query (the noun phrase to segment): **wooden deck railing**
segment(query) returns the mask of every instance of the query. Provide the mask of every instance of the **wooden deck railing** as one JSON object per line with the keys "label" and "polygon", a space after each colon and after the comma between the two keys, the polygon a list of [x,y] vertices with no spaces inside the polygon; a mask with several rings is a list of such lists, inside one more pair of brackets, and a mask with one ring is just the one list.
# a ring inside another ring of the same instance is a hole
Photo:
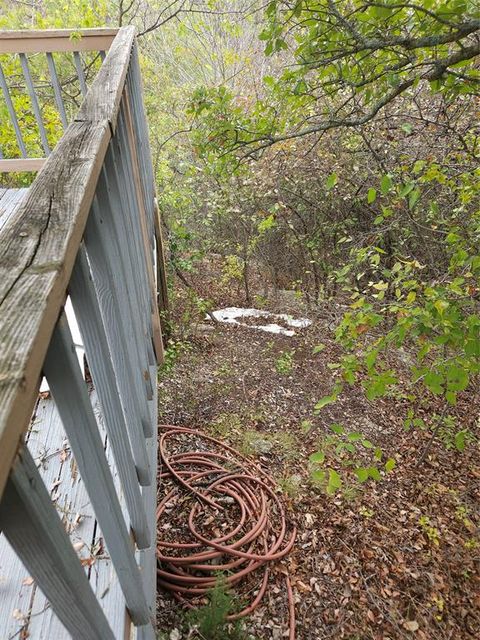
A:
{"label": "wooden deck railing", "polygon": [[[153,624],[155,593],[156,408],[154,404],[157,364],[163,357],[156,289],[166,284],[156,282],[155,263],[162,259],[152,166],[142,99],[140,72],[133,28],[127,26],[115,34],[86,32],[80,40],[71,40],[68,33],[2,34],[0,51],[49,51],[104,47],[109,51],[77,114],[34,181],[20,207],[0,232],[0,528],[74,639],[114,639],[111,629],[23,439],[35,404],[42,375],[46,377],[121,586],[132,623],[142,628],[142,638],[154,638]],[[83,339],[87,359],[128,510],[128,523],[123,516],[87,389],[81,373],[63,306],[68,293],[71,298]]]}
{"label": "wooden deck railing", "polygon": [[[51,148],[66,129],[87,92],[87,84],[97,72],[117,32],[115,29],[91,29],[87,30],[0,31],[0,111],[2,106],[12,131],[12,139],[7,150],[0,148],[0,172],[27,171],[37,171],[43,166],[44,160],[51,152]],[[48,123],[45,117],[44,110],[48,110]],[[38,151],[43,152],[43,156],[37,157]],[[25,120],[29,120],[27,132]]]}

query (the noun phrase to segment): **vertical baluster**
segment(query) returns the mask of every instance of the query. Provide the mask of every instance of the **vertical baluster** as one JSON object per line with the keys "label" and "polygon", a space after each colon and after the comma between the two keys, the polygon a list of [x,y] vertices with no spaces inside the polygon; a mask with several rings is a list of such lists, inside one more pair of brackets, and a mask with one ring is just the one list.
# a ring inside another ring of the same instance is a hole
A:
{"label": "vertical baluster", "polygon": [[132,527],[138,547],[143,550],[151,545],[150,534],[142,501],[123,412],[116,380],[97,296],[92,280],[84,247],[82,245],[79,250],[69,285],[69,291],[88,357],[89,368],[92,374],[93,381],[101,403],[105,424],[123,489]]}
{"label": "vertical baluster", "polygon": [[128,188],[128,183],[112,179],[114,168],[111,144],[105,159],[105,169],[99,180],[98,199],[104,225],[99,228],[99,235],[103,240],[105,254],[114,266],[114,282],[117,298],[122,301],[120,308],[120,316],[125,330],[129,337],[128,348],[135,375],[133,382],[136,386],[138,396],[141,402],[142,420],[145,435],[149,437],[153,432],[149,417],[147,400],[152,397],[153,391],[148,373],[148,359],[146,348],[148,338],[139,319],[143,302],[137,296],[142,284],[142,277],[131,258],[133,241],[132,234],[125,232],[125,224],[128,219],[127,200],[120,189]]}
{"label": "vertical baluster", "polygon": [[85,485],[119,580],[132,621],[136,625],[149,624],[150,617],[139,570],[135,559],[133,546],[128,533],[103,447],[103,443],[101,438],[85,384],[78,363],[66,316],[62,313],[53,334],[44,364],[44,371],[83,481]]}
{"label": "vertical baluster", "polygon": [[136,120],[136,127],[139,132],[139,143],[141,150],[141,156],[144,161],[143,170],[144,182],[147,193],[147,202],[153,202],[155,194],[155,181],[153,173],[153,167],[151,159],[151,153],[149,141],[147,120],[146,120],[142,94],[142,81],[139,62],[137,45],[134,45],[132,52],[132,57],[127,80],[132,98],[135,102],[135,106],[133,109],[133,116]]}
{"label": "vertical baluster", "polygon": [[131,170],[133,159],[127,144],[125,128],[120,110],[117,122],[117,134],[112,142],[111,153],[107,158],[110,179],[116,184],[121,196],[121,203],[123,207],[123,215],[119,221],[118,232],[122,243],[127,251],[133,274],[141,274],[141,277],[132,278],[128,284],[131,298],[136,300],[136,305],[133,309],[137,317],[137,322],[141,329],[143,338],[139,347],[147,356],[148,361],[152,362],[153,351],[151,342],[150,313],[150,303],[148,299],[145,279],[146,267],[142,247],[139,240],[137,229],[139,211],[138,196]]}
{"label": "vertical baluster", "polygon": [[[142,93],[142,82],[139,64],[137,47],[134,45],[127,78],[128,97],[131,102],[132,116],[135,122],[135,131],[137,135],[137,143],[139,151],[139,156],[142,163],[142,180],[146,195],[147,214],[151,212],[150,227],[149,232],[152,239],[156,238],[156,254],[158,264],[164,265],[165,261],[160,222],[155,197],[155,185],[148,133],[148,127],[144,107]],[[161,272],[157,272],[157,288],[160,292],[160,302],[162,310],[168,312],[166,269]]]}
{"label": "vertical baluster", "polygon": [[[156,604],[156,548],[153,544],[149,549],[140,552],[139,563],[142,569],[145,593],[151,597],[148,602],[152,614],[155,618]],[[149,523],[151,528],[156,532],[156,506],[157,502],[156,485],[149,487],[145,487],[142,491],[142,495],[144,502],[146,511],[150,519]],[[155,474],[157,469],[158,449],[158,440],[156,435],[147,441],[147,449],[149,453],[150,461],[153,470]],[[157,395],[158,391],[157,388],[151,403],[152,423],[157,425],[158,421],[158,399]],[[150,630],[146,627],[142,627],[138,629],[138,640],[151,640]],[[151,367],[151,374],[153,381],[156,377],[156,367]]]}
{"label": "vertical baluster", "polygon": [[119,149],[117,155],[120,174],[120,179],[124,182],[132,185],[132,189],[128,191],[126,195],[129,199],[129,204],[130,213],[128,217],[128,221],[131,228],[135,245],[135,254],[138,272],[142,274],[142,287],[140,292],[143,299],[143,304],[142,308],[146,315],[148,327],[151,323],[151,303],[148,286],[148,275],[147,258],[140,229],[140,217],[142,213],[140,209],[141,205],[138,198],[143,196],[138,191],[133,172],[133,162],[132,151],[128,143],[123,108],[121,105],[117,123],[118,132],[117,141]]}
{"label": "vertical baluster", "polygon": [[9,479],[0,503],[0,528],[4,533],[12,547],[51,604],[54,611],[71,636],[77,640],[91,640],[96,637],[105,640],[115,640],[106,618],[93,592],[83,569],[35,464],[27,448],[23,445],[11,470]]}
{"label": "vertical baluster", "polygon": [[129,298],[133,301],[132,310],[136,317],[136,322],[139,332],[137,336],[139,354],[146,357],[146,361],[151,362],[150,353],[152,349],[151,343],[150,312],[151,307],[146,293],[145,282],[146,269],[136,227],[138,212],[138,207],[135,197],[135,188],[128,170],[126,166],[132,161],[125,147],[124,131],[119,118],[117,124],[117,136],[112,145],[112,152],[106,160],[112,182],[122,195],[123,215],[116,221],[120,242],[125,247],[126,257],[131,266],[126,282]]}
{"label": "vertical baluster", "polygon": [[68,124],[63,101],[61,91],[61,89],[52,53],[48,52],[46,54],[49,71],[52,82],[56,102],[58,111],[65,129],[67,128]]}
{"label": "vertical baluster", "polygon": [[31,76],[27,58],[24,53],[20,53],[19,55],[23,73],[32,104],[35,116],[39,130],[43,148],[46,155],[50,155],[50,150],[39,104],[35,90],[34,84]]}
{"label": "vertical baluster", "polygon": [[153,247],[149,242],[149,237],[153,235],[153,230],[149,234],[145,200],[141,184],[140,169],[131,117],[128,107],[128,103],[125,98],[121,106],[118,121],[119,141],[121,148],[120,157],[123,161],[123,166],[130,181],[135,187],[131,194],[132,208],[131,222],[137,242],[137,248],[140,272],[144,274],[143,283],[144,308],[146,313],[145,321],[154,340],[158,358],[162,358],[163,352],[160,324],[156,302],[156,290],[153,269]]}
{"label": "vertical baluster", "polygon": [[106,55],[105,51],[102,50],[100,51],[99,52],[102,62],[105,60]]}
{"label": "vertical baluster", "polygon": [[119,386],[127,414],[127,422],[134,452],[141,456],[143,473],[140,479],[142,484],[148,484],[152,481],[149,473],[144,439],[142,435],[152,432],[146,399],[144,380],[145,371],[135,357],[133,346],[134,334],[133,327],[125,322],[125,318],[123,305],[129,304],[123,292],[122,282],[124,270],[123,263],[123,255],[115,240],[110,221],[113,215],[122,215],[121,207],[115,207],[115,200],[110,201],[110,196],[107,189],[103,170],[97,186],[97,196],[94,200],[89,218],[86,226],[84,239],[101,306],[103,319],[108,330],[108,339]]}
{"label": "vertical baluster", "polygon": [[74,54],[74,61],[81,90],[83,96],[85,96],[87,92],[87,87],[81,58],[79,52],[75,50]]}
{"label": "vertical baluster", "polygon": [[16,140],[23,158],[27,158],[28,156],[27,152],[20,128],[18,122],[9,91],[8,87],[2,67],[0,66],[0,85],[2,89],[9,114],[11,120],[15,131]]}

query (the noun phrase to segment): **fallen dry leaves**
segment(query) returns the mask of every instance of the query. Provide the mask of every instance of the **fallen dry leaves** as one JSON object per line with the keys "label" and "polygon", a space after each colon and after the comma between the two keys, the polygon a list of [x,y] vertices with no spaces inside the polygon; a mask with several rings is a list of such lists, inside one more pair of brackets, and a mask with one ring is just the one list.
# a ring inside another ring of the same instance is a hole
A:
{"label": "fallen dry leaves", "polygon": [[[314,402],[331,391],[332,373],[327,364],[337,359],[340,351],[334,340],[329,318],[339,316],[335,309],[323,308],[314,313],[294,307],[271,308],[313,318],[313,326],[291,338],[264,334],[240,327],[221,326],[192,336],[191,348],[182,355],[173,371],[162,377],[160,384],[160,422],[205,428],[235,446],[248,447],[247,433],[255,433],[264,441],[274,443],[267,454],[256,455],[282,487],[299,531],[297,544],[288,564],[295,596],[297,617],[297,640],[343,639],[348,640],[475,640],[480,638],[480,471],[478,443],[472,444],[463,455],[436,443],[420,468],[415,467],[419,452],[424,448],[430,434],[419,430],[405,431],[402,426],[409,403],[402,395],[369,403],[358,388],[349,388],[346,394],[315,417],[313,411]],[[328,497],[310,483],[307,459],[318,447],[332,423],[341,423],[349,430],[358,430],[397,459],[397,468],[380,482],[352,486],[342,495]],[[257,640],[271,640],[284,637],[287,606],[280,568],[262,607],[248,621],[247,628]],[[463,428],[477,429],[480,389],[471,389],[452,411]],[[159,593],[159,629],[180,629],[183,613],[165,594]],[[281,375],[274,366],[282,352],[295,349],[292,373]],[[415,409],[427,418],[436,409],[427,400]],[[215,301],[222,307],[239,302],[229,298]],[[321,342],[325,345],[320,354],[312,356],[313,347]]]}

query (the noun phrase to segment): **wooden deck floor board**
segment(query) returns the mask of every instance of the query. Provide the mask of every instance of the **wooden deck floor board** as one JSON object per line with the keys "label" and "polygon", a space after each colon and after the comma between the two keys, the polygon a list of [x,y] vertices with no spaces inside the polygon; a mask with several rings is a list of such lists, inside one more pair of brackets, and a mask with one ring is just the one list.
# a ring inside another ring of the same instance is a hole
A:
{"label": "wooden deck floor board", "polygon": [[[126,636],[127,623],[125,601],[106,549],[83,483],[80,477],[53,400],[49,398],[39,401],[27,438],[30,451],[37,462],[43,479],[53,498],[78,553],[83,560],[92,585],[112,627],[116,638],[123,640]],[[13,640],[23,635],[31,640],[66,640],[70,637],[51,609],[42,592],[32,582],[26,570],[10,548],[4,537],[0,533],[0,640]],[[110,449],[107,445],[107,455],[125,516],[126,508],[118,483],[118,476]],[[92,401],[97,417],[99,412],[96,394],[92,393]]]}
{"label": "wooden deck floor board", "polygon": [[5,225],[8,220],[13,214],[18,207],[23,198],[28,191],[28,188],[8,189],[0,188],[0,230]]}

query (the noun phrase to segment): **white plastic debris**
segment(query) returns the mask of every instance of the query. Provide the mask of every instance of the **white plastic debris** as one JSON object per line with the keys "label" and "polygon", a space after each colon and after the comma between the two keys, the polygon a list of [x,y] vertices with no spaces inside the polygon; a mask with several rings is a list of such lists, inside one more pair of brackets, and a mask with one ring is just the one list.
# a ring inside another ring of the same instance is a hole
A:
{"label": "white plastic debris", "polygon": [[277,322],[269,322],[263,325],[253,325],[246,322],[241,322],[238,318],[246,318],[253,317],[281,321],[289,327],[301,328],[305,328],[311,325],[312,321],[307,318],[295,318],[288,314],[275,314],[268,311],[251,308],[228,307],[211,312],[217,321],[230,324],[234,324],[281,335],[291,336],[295,335],[294,329],[288,329]]}

